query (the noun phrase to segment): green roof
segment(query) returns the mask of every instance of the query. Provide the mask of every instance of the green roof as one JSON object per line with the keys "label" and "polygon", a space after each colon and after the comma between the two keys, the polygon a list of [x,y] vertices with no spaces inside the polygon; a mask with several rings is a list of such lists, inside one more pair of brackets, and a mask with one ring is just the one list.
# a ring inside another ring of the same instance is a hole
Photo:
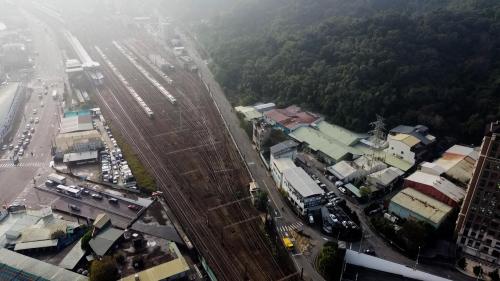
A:
{"label": "green roof", "polygon": [[344,186],[344,187],[354,194],[356,197],[360,198],[362,197],[359,189],[355,186],[350,183],[349,183],[345,185]]}
{"label": "green roof", "polygon": [[322,133],[330,137],[335,139],[341,143],[350,146],[355,144],[358,140],[366,136],[359,134],[355,133],[337,125],[329,123],[325,121],[318,122],[316,126]]}
{"label": "green roof", "polygon": [[361,152],[350,146],[362,137],[360,135],[353,133],[341,127],[323,121],[318,123],[315,127],[302,127],[295,130],[290,136],[300,142],[307,143],[310,149],[316,151],[320,151],[336,161],[342,160],[348,153],[355,154],[361,154]]}

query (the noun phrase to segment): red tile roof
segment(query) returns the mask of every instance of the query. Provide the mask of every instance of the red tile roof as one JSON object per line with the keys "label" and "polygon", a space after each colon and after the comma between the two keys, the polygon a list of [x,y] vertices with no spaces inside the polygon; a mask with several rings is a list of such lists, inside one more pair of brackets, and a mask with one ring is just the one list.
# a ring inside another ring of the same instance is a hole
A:
{"label": "red tile roof", "polygon": [[310,124],[320,119],[319,115],[309,112],[302,111],[300,107],[293,105],[283,109],[275,109],[264,113],[266,117],[283,126],[289,129],[292,129],[301,124]]}

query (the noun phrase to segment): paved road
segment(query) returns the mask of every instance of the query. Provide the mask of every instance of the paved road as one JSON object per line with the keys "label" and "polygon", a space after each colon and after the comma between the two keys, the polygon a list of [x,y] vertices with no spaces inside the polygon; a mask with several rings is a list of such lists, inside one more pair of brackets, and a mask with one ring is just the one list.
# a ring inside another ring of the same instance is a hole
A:
{"label": "paved road", "polygon": [[[31,187],[34,178],[38,180],[42,174],[46,174],[50,172],[49,163],[51,159],[50,150],[52,141],[58,127],[58,116],[54,113],[58,112],[58,105],[48,96],[43,96],[42,101],[37,97],[37,93],[29,97],[23,109],[22,118],[18,131],[15,135],[13,142],[17,143],[21,133],[25,126],[31,116],[37,117],[41,120],[38,124],[34,124],[35,128],[35,132],[30,143],[21,158],[18,166],[14,166],[9,159],[13,153],[9,151],[4,152],[0,160],[0,180],[3,184],[0,185],[0,190],[2,205],[10,203],[16,198],[25,199],[17,195],[30,193],[22,191]],[[44,30],[44,25],[30,17],[28,23],[33,31],[33,40],[35,48],[40,54],[35,60],[35,77],[39,77],[49,85],[61,80],[61,78],[64,73],[62,62],[58,49],[52,34]],[[42,87],[42,82],[35,80],[29,85],[35,87]],[[33,116],[33,109],[37,109],[37,114]],[[55,87],[62,89],[62,84],[59,84]],[[44,107],[40,106],[43,100]]]}

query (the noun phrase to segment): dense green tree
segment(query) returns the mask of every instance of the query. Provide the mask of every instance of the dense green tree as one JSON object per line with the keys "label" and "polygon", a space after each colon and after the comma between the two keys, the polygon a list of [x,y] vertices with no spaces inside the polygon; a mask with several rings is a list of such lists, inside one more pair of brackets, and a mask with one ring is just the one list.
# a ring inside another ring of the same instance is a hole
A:
{"label": "dense green tree", "polygon": [[109,256],[105,256],[100,260],[95,260],[91,262],[89,273],[89,281],[111,281],[118,280],[119,276],[118,270],[113,257]]}
{"label": "dense green tree", "polygon": [[235,104],[249,104],[259,101],[273,101],[280,105],[297,104],[323,114],[331,121],[357,131],[367,131],[369,122],[379,113],[385,117],[389,127],[401,124],[423,124],[429,126],[437,136],[449,136],[464,142],[480,142],[485,123],[500,118],[500,78],[500,2],[491,0],[458,0],[390,1],[380,0],[362,1],[322,0],[318,1],[248,0],[233,3],[216,16],[198,25],[198,36],[210,52],[213,61],[211,65],[218,81],[222,84],[230,100]]}
{"label": "dense green tree", "polygon": [[255,199],[255,207],[259,210],[265,212],[267,211],[268,203],[268,196],[267,192],[260,190],[262,191],[257,192]]}
{"label": "dense green tree", "polygon": [[466,268],[467,264],[467,262],[465,258],[463,257],[462,257],[457,261],[457,265],[460,269],[464,270]]}
{"label": "dense green tree", "polygon": [[481,277],[483,273],[483,270],[481,266],[479,265],[477,265],[473,267],[473,273],[477,276]]}
{"label": "dense green tree", "polygon": [[344,252],[338,249],[338,243],[332,242],[326,242],[318,256],[317,266],[320,273],[324,276],[326,280],[330,281],[331,280],[338,280],[341,274],[343,264]]}
{"label": "dense green tree", "polygon": [[85,251],[89,250],[89,242],[92,238],[92,231],[90,230],[88,230],[83,236],[81,239],[81,249]]}

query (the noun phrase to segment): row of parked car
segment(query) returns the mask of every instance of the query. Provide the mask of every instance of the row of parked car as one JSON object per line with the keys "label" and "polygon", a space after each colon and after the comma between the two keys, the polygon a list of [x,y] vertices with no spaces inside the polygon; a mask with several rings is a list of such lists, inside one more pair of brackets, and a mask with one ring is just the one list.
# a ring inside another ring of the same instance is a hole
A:
{"label": "row of parked car", "polygon": [[13,151],[14,156],[18,156],[19,157],[24,155],[25,151],[30,143],[31,141],[32,136],[35,132],[35,129],[34,124],[35,124],[39,123],[39,119],[38,117],[34,118],[32,117],[29,119],[29,123],[27,123],[25,128],[22,132],[18,137],[19,137],[17,144],[3,145],[2,148],[3,151],[8,150],[6,149]]}
{"label": "row of parked car", "polygon": [[112,149],[106,144],[105,149],[101,154],[101,169],[103,181],[112,183],[117,185],[121,177],[123,184],[136,181],[129,166],[126,160],[124,160],[122,152],[112,134],[110,129],[106,125],[105,129],[113,145]]}

